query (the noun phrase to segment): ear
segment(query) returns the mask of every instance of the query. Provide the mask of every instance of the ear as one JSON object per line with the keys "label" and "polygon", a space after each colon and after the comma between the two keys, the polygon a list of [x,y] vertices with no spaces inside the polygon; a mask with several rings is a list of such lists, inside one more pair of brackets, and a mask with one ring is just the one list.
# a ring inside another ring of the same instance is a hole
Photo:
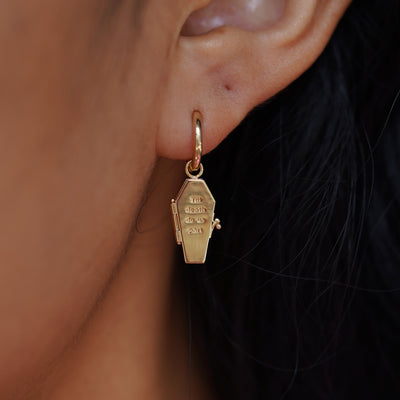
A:
{"label": "ear", "polygon": [[[202,10],[192,13],[183,28],[175,46],[171,51],[172,67],[169,73],[166,96],[162,111],[160,129],[157,135],[157,152],[159,156],[176,159],[190,159],[192,148],[192,112],[196,109],[202,113],[203,143],[205,153],[216,147],[244,118],[249,111],[287,86],[312,65],[323,50],[351,0],[275,0],[274,4],[282,6],[279,12],[268,7],[264,7],[263,11],[275,15],[265,15],[261,19],[258,13],[249,13],[246,7],[237,7],[238,0],[229,0],[236,3],[236,7],[230,7],[226,0],[215,0]],[[266,4],[273,0],[259,0]],[[241,0],[244,5],[249,2]]]}

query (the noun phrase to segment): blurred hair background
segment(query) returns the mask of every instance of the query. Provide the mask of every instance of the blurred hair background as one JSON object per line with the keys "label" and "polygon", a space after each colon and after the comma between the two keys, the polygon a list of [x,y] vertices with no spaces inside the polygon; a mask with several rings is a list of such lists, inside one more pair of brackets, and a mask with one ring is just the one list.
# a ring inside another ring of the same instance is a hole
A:
{"label": "blurred hair background", "polygon": [[208,357],[208,368],[222,399],[400,399],[400,100],[400,1],[355,0],[346,13],[326,49],[309,71],[273,99],[253,110],[242,123],[217,149],[207,156],[205,178],[217,201],[216,215],[222,220],[223,234],[214,234],[206,267],[185,267],[187,273],[193,341]]}

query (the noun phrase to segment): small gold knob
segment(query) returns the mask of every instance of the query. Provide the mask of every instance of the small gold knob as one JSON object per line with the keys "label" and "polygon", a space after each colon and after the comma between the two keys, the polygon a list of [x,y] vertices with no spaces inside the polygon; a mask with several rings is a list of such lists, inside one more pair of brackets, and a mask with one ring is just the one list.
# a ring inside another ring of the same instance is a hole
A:
{"label": "small gold knob", "polygon": [[217,229],[220,230],[222,226],[221,227],[220,221],[217,217],[213,222],[213,223],[212,227]]}

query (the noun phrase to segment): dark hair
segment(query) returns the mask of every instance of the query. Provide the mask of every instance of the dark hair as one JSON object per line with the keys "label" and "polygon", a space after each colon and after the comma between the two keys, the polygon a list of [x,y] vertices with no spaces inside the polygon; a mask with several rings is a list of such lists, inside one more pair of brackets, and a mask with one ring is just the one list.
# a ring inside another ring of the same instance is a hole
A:
{"label": "dark hair", "polygon": [[221,399],[399,399],[400,393],[400,107],[398,99],[400,84],[400,2],[396,0],[359,0],[352,3],[323,53],[309,71],[271,100],[253,110],[242,123],[204,162],[206,169],[205,177],[217,201],[216,215],[222,220],[223,230],[213,234],[206,266],[186,266],[190,284],[193,341],[208,355],[208,369]]}

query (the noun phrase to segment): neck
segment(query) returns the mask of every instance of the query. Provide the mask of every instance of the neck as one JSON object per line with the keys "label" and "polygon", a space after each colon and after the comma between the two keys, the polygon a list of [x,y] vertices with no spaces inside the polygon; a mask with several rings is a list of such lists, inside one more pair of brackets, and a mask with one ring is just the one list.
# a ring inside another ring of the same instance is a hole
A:
{"label": "neck", "polygon": [[175,256],[176,248],[169,210],[170,198],[176,194],[183,179],[183,164],[162,160],[156,167],[149,186],[148,197],[139,215],[129,248],[123,261],[113,277],[98,306],[75,341],[59,360],[43,387],[41,398],[54,400],[73,399],[111,399],[122,400],[135,398],[148,400],[159,399],[189,399],[189,381],[192,385],[191,399],[210,399],[199,363],[194,359],[189,373],[189,345],[186,312],[187,304],[179,266],[175,268]]}

